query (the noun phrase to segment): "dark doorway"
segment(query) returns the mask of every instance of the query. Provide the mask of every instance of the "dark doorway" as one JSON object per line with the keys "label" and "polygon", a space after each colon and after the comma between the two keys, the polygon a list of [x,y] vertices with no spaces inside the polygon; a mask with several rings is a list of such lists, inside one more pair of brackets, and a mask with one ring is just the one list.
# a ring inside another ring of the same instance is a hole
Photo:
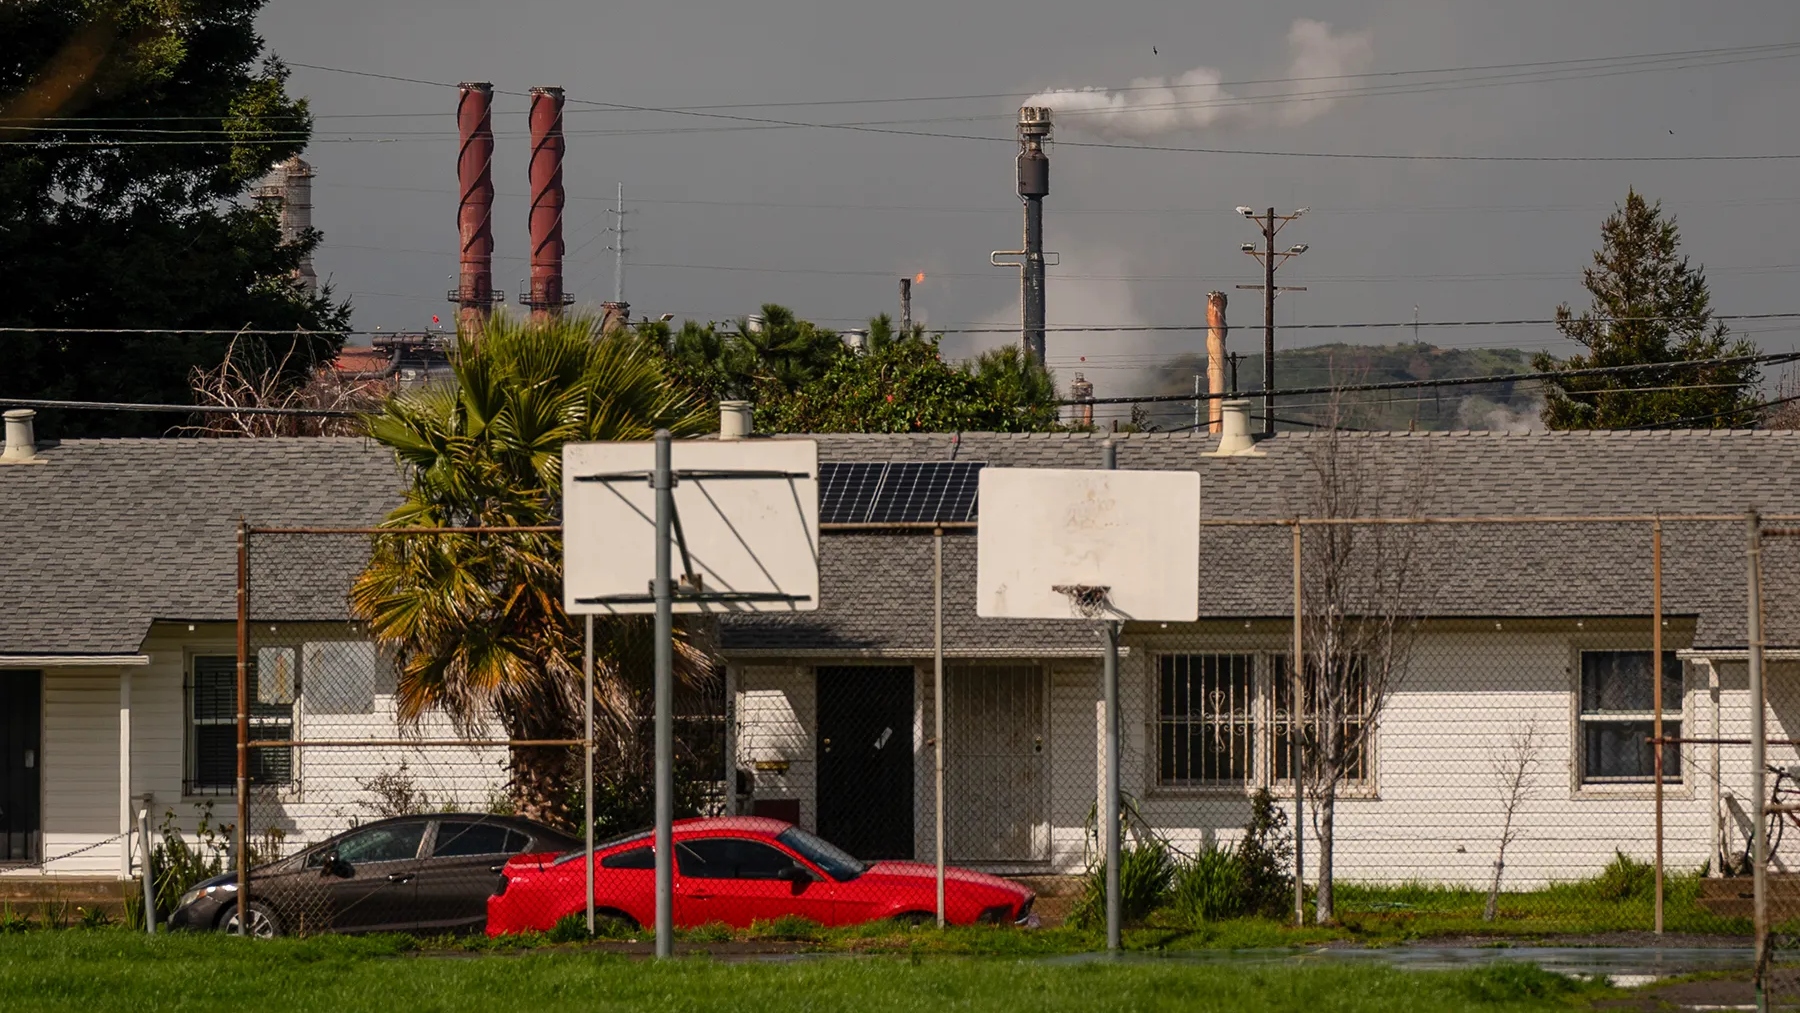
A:
{"label": "dark doorway", "polygon": [[0,670],[0,862],[26,862],[38,860],[41,696],[41,676],[39,672]]}
{"label": "dark doorway", "polygon": [[818,773],[818,834],[861,859],[911,859],[914,853],[914,774],[913,737],[914,673],[912,667],[875,667],[849,666],[817,668]]}

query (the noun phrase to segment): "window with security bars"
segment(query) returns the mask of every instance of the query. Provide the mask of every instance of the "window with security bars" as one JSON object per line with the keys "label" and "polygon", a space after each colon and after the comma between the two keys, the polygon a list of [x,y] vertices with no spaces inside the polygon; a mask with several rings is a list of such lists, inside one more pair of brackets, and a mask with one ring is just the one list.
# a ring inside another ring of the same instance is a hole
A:
{"label": "window with security bars", "polygon": [[[1287,655],[1244,653],[1164,654],[1157,657],[1157,788],[1292,789],[1293,718],[1290,704],[1293,692]],[[1367,688],[1360,664],[1353,664],[1336,685],[1345,711],[1338,728],[1347,751],[1341,783],[1355,788],[1372,784],[1373,749]],[[1303,741],[1309,745],[1319,740],[1318,714],[1302,714]],[[1317,700],[1317,682],[1309,682],[1304,700]]]}
{"label": "window with security bars", "polygon": [[1253,784],[1256,774],[1256,656],[1252,654],[1198,654],[1194,655],[1162,655],[1158,660],[1159,692],[1159,784],[1167,786],[1241,786]]}
{"label": "window with security bars", "polygon": [[[1371,784],[1373,748],[1368,687],[1361,658],[1334,662],[1323,676],[1330,681],[1322,688],[1319,683],[1322,673],[1316,665],[1304,667],[1299,724],[1303,751],[1313,754],[1323,740],[1320,708],[1327,702],[1341,711],[1337,731],[1342,753],[1340,784],[1353,787]],[[1291,656],[1283,654],[1271,657],[1271,701],[1273,733],[1273,784],[1291,789],[1293,776],[1295,714],[1293,704],[1295,681],[1291,675]]]}
{"label": "window with security bars", "polygon": [[[186,688],[188,724],[185,795],[221,795],[234,793],[237,773],[236,656],[196,656],[191,661]],[[251,699],[249,717],[251,739],[291,739],[293,730],[293,688],[291,649],[265,649],[258,654],[275,654],[287,650],[286,665],[283,657],[252,660],[247,674]],[[249,775],[252,785],[284,785],[292,782],[292,747],[264,747],[249,751]],[[265,659],[275,671],[269,678],[259,681],[258,672]]]}
{"label": "window with security bars", "polygon": [[[1649,740],[1654,734],[1655,709],[1652,655],[1649,651],[1582,651],[1580,657],[1579,722],[1582,780],[1585,784],[1648,783],[1655,779],[1655,754]],[[1661,666],[1664,738],[1680,738],[1682,723],[1682,666],[1674,652],[1664,651]],[[1664,781],[1682,781],[1681,754],[1678,744],[1663,745]]]}

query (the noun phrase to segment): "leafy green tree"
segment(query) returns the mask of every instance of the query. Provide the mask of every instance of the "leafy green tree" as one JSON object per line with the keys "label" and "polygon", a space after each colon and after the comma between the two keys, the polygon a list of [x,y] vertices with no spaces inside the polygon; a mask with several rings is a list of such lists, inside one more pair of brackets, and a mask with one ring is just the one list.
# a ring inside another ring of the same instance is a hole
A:
{"label": "leafy green tree", "polygon": [[[1584,272],[1583,285],[1591,294],[1591,305],[1577,316],[1566,303],[1557,308],[1557,329],[1589,350],[1562,360],[1543,352],[1531,360],[1535,371],[1659,363],[1754,355],[1757,348],[1746,339],[1730,339],[1725,324],[1714,319],[1705,273],[1679,252],[1680,238],[1675,219],[1633,189],[1602,226],[1602,246]],[[1684,422],[1705,429],[1746,421],[1758,405],[1754,391],[1761,375],[1754,364],[1642,370],[1612,375],[1560,379],[1547,383],[1543,420],[1551,429],[1612,429]]]}
{"label": "leafy green tree", "polygon": [[985,354],[973,364],[959,366],[942,361],[936,340],[891,340],[862,354],[843,355],[821,377],[789,394],[765,387],[755,405],[758,429],[776,432],[887,432],[1034,431],[1055,428],[1058,410],[1053,379],[1044,369],[1028,364],[1016,348],[999,349]]}
{"label": "leafy green tree", "polygon": [[[706,432],[710,416],[698,400],[668,382],[658,356],[629,334],[602,335],[597,318],[576,315],[532,323],[496,315],[479,340],[464,343],[453,361],[456,383],[397,393],[369,423],[370,435],[393,448],[412,476],[404,501],[384,522],[391,527],[529,526],[556,524],[561,516],[561,446],[568,441],[645,440],[662,427],[679,436]],[[513,740],[577,737],[582,712],[581,631],[562,608],[562,544],[556,534],[499,535],[385,535],[374,538],[371,559],[351,590],[352,611],[396,662],[398,717],[411,723],[434,711],[467,731],[496,719]],[[655,639],[649,622],[620,618],[596,623],[596,714],[612,732],[614,768],[639,764],[638,717]],[[571,750],[552,747],[515,747],[510,751],[511,791],[518,812],[556,825],[569,825]],[[686,630],[677,642],[677,677],[691,684],[711,675],[704,642]]]}
{"label": "leafy green tree", "polygon": [[[308,296],[289,280],[301,257],[319,241],[317,233],[285,245],[273,213],[239,201],[272,166],[304,149],[312,128],[306,104],[285,94],[286,69],[265,53],[254,22],[263,0],[24,0],[0,5],[0,271],[9,279],[0,325],[16,327],[333,330],[348,326],[348,307],[325,295]],[[25,397],[189,403],[189,372],[219,365],[231,334],[0,334],[0,394]],[[164,431],[183,417],[117,413],[46,414],[45,431],[63,435],[149,435]],[[339,336],[240,338],[271,346],[267,359],[289,361],[295,383],[342,346]]]}

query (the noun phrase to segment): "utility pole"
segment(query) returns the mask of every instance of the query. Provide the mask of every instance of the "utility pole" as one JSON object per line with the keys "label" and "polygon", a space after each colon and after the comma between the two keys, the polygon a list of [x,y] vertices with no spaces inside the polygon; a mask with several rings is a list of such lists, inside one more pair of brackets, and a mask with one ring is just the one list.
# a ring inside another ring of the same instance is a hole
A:
{"label": "utility pole", "polygon": [[1261,250],[1251,243],[1242,244],[1241,250],[1259,261],[1264,269],[1263,285],[1237,285],[1238,289],[1261,290],[1264,294],[1265,323],[1263,372],[1264,376],[1264,432],[1275,432],[1274,377],[1274,305],[1276,291],[1306,291],[1305,286],[1277,287],[1274,283],[1277,269],[1289,259],[1307,251],[1307,244],[1297,244],[1279,253],[1275,248],[1275,239],[1281,229],[1307,212],[1308,208],[1301,208],[1287,215],[1278,215],[1274,207],[1268,208],[1265,214],[1260,216],[1251,207],[1239,206],[1236,210],[1259,227],[1265,241]]}

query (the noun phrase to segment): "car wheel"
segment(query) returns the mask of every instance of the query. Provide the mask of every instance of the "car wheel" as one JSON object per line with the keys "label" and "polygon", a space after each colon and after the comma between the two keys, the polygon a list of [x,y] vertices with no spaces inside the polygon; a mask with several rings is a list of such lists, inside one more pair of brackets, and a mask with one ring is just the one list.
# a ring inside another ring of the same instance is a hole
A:
{"label": "car wheel", "polygon": [[[273,909],[261,901],[251,900],[246,906],[250,930],[248,934],[256,938],[268,939],[283,935],[284,928],[279,917]],[[229,909],[218,925],[220,930],[229,934],[244,934],[240,931],[238,912],[235,906]]]}

